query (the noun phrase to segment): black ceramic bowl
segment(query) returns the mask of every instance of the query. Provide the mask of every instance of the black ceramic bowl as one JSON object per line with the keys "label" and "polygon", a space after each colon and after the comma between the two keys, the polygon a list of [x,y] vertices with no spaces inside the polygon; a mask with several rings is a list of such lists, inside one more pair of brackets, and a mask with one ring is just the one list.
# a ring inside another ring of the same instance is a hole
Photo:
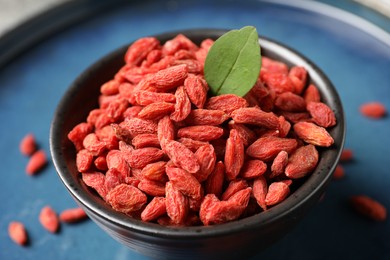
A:
{"label": "black ceramic bowl", "polygon": [[[151,223],[145,223],[115,211],[91,190],[86,187],[81,180],[75,164],[75,150],[73,145],[67,138],[68,132],[77,124],[85,120],[90,110],[98,106],[97,100],[100,87],[103,83],[111,79],[115,73],[123,64],[123,57],[128,45],[118,49],[101,59],[90,67],[77,78],[67,91],[59,104],[52,121],[50,141],[52,157],[59,176],[65,186],[76,201],[99,226],[114,238],[137,252],[154,258],[207,259],[219,259],[242,258],[251,255],[268,246],[288,233],[294,225],[302,219],[310,208],[317,203],[327,186],[338,161],[345,140],[345,128],[343,111],[339,96],[331,82],[318,67],[300,54],[288,47],[269,39],[260,37],[260,42],[263,55],[282,61],[290,65],[302,65],[307,69],[310,76],[310,81],[318,87],[322,96],[322,100],[334,110],[337,120],[337,125],[329,130],[335,141],[332,147],[320,150],[320,160],[316,169],[285,201],[259,214],[229,223],[212,226],[178,227],[166,227]],[[181,32],[198,44],[205,38],[216,39],[227,31],[219,30],[190,30]],[[162,43],[176,36],[179,32],[172,32],[156,36]]]}

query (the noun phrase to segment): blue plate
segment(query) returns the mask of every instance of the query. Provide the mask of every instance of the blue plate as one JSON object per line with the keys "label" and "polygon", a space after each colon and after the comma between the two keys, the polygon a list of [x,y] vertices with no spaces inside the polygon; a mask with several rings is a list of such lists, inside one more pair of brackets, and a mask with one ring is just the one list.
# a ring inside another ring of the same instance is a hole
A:
{"label": "blue plate", "polygon": [[[58,234],[52,234],[43,229],[38,220],[40,209],[49,204],[58,212],[76,205],[57,176],[52,163],[36,176],[27,176],[24,169],[28,159],[20,154],[17,146],[24,135],[30,132],[35,134],[40,147],[49,153],[49,128],[53,113],[62,95],[70,84],[87,66],[112,50],[143,36],[175,30],[194,28],[238,28],[248,25],[256,26],[260,34],[282,42],[299,51],[317,64],[328,76],[338,90],[343,102],[348,124],[346,147],[353,149],[355,160],[345,165],[346,177],[331,184],[325,197],[295,229],[282,240],[252,259],[390,259],[390,222],[376,223],[356,215],[348,206],[348,199],[351,195],[364,194],[376,199],[390,209],[388,162],[390,158],[390,116],[380,120],[372,120],[359,115],[359,105],[371,101],[380,101],[390,110],[390,20],[367,9],[346,1],[325,1],[351,11],[347,12],[318,2],[308,1],[203,1],[134,1],[130,3],[115,1],[110,4],[100,0],[94,6],[91,1],[76,1],[62,6],[32,20],[0,39],[0,156],[2,164],[2,180],[0,184],[0,259],[147,259],[116,242],[90,220],[74,225],[63,224]],[[29,233],[30,243],[25,247],[19,247],[10,240],[7,233],[8,223],[13,220],[23,221]],[[362,15],[367,21],[355,15]]]}

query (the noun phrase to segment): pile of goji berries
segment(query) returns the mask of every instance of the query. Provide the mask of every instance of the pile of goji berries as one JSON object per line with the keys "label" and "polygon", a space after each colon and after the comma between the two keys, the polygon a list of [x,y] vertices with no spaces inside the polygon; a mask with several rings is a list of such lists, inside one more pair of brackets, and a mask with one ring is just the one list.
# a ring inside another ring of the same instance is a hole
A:
{"label": "pile of goji berries", "polygon": [[290,194],[290,186],[295,180],[306,176],[314,170],[319,160],[318,146],[329,147],[335,142],[326,129],[336,124],[336,118],[331,108],[321,101],[320,93],[314,84],[308,84],[306,68],[295,66],[290,68],[284,63],[263,57],[261,71],[257,82],[246,96],[242,97],[231,94],[212,96],[208,94],[209,87],[203,76],[203,65],[209,49],[214,42],[208,38],[198,46],[185,36],[180,34],[161,45],[157,38],[149,37],[138,39],[128,49],[124,58],[126,63],[111,80],[101,86],[101,94],[99,98],[99,107],[91,111],[85,122],[78,124],[69,132],[68,137],[74,144],[77,150],[76,164],[84,183],[95,190],[114,209],[144,221],[156,222],[162,225],[207,225],[223,223],[258,213],[283,201]]}

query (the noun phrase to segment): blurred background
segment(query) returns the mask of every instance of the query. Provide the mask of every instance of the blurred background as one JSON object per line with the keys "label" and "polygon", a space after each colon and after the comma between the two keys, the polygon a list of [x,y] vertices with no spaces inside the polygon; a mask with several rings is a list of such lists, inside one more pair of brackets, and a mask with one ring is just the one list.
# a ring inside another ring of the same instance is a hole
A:
{"label": "blurred background", "polygon": [[[1,19],[0,28],[0,36],[16,26],[42,12],[58,5],[65,2],[76,1],[78,0],[75,0],[12,0],[0,0],[0,15]],[[379,12],[389,17],[390,17],[390,0],[348,0],[352,2],[354,1],[366,6]],[[285,0],[287,2],[291,0]],[[307,0],[310,1],[315,1],[313,0]]]}

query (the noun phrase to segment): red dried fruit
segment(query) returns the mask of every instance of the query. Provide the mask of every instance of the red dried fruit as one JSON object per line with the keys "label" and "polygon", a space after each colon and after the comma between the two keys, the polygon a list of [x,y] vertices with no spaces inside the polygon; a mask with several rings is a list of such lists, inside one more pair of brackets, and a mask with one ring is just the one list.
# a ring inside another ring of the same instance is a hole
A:
{"label": "red dried fruit", "polygon": [[39,220],[43,227],[47,230],[52,233],[56,233],[58,230],[60,226],[60,223],[57,215],[55,211],[49,206],[46,206],[42,208],[39,215]]}
{"label": "red dried fruit", "polygon": [[19,145],[20,152],[24,155],[26,156],[30,156],[36,151],[37,147],[37,146],[34,134],[28,133],[30,134],[25,135],[21,141]]}
{"label": "red dried fruit", "polygon": [[345,162],[349,161],[353,159],[353,151],[351,149],[345,148],[344,148],[341,154],[340,159],[341,162]]}
{"label": "red dried fruit", "polygon": [[84,210],[82,208],[78,207],[76,208],[72,208],[64,210],[60,213],[59,217],[60,221],[67,223],[76,223],[81,221],[87,218],[88,217]]}
{"label": "red dried fruit", "polygon": [[173,167],[167,167],[166,170],[170,183],[178,190],[186,196],[196,199],[200,198],[202,194],[201,189],[201,185],[199,181],[190,173],[182,169]]}
{"label": "red dried fruit", "polygon": [[271,90],[278,94],[286,92],[294,92],[295,88],[293,81],[289,78],[288,74],[284,73],[263,73],[261,76],[266,86]]}
{"label": "red dried fruit", "polygon": [[125,112],[129,105],[127,100],[123,98],[119,98],[110,102],[107,108],[106,109],[106,114],[115,121],[120,120],[122,117],[124,112]]}
{"label": "red dried fruit", "polygon": [[385,221],[387,217],[387,211],[385,207],[379,202],[365,195],[355,195],[350,198],[350,203],[356,212],[372,220],[377,221]]}
{"label": "red dried fruit", "polygon": [[152,37],[145,37],[135,41],[128,49],[125,55],[125,62],[132,65],[138,65],[146,58],[149,53],[150,52],[155,49],[160,45],[160,43],[156,38]]}
{"label": "red dried fruit", "polygon": [[224,111],[229,117],[233,111],[237,109],[247,107],[248,105],[247,101],[245,99],[235,95],[231,94],[225,94],[221,95],[215,96],[209,98],[206,103],[205,106],[206,109],[215,110],[220,110]]}
{"label": "red dried fruit", "polygon": [[271,173],[269,176],[269,178],[273,178],[282,174],[283,174],[288,163],[288,153],[285,151],[280,151],[274,159],[271,166]]}
{"label": "red dried fruit", "polygon": [[279,121],[279,126],[278,131],[279,129],[279,137],[286,137],[289,133],[291,128],[291,124],[283,117],[285,116],[280,116],[278,117]]}
{"label": "red dried fruit", "polygon": [[200,170],[200,166],[194,153],[185,146],[182,144],[176,141],[172,140],[168,140],[165,145],[164,150],[167,155],[176,166],[181,168],[191,173],[195,173]]}
{"label": "red dried fruit", "polygon": [[191,111],[191,102],[183,86],[181,86],[176,89],[175,95],[176,99],[175,108],[174,112],[170,115],[171,120],[178,122],[182,121],[187,118]]}
{"label": "red dried fruit", "polygon": [[245,179],[251,179],[256,178],[262,175],[266,172],[267,168],[267,164],[260,160],[248,160],[246,161],[245,161],[240,173],[240,177],[244,178]]}
{"label": "red dried fruit", "polygon": [[105,180],[104,184],[108,192],[120,184],[123,183],[125,183],[125,178],[129,176],[123,176],[122,173],[115,168],[112,168],[108,170],[105,175]]}
{"label": "red dried fruit", "polygon": [[143,205],[147,203],[147,198],[145,194],[137,188],[133,186],[125,184],[120,184],[110,191],[109,192],[106,197],[106,201],[116,210],[122,212],[126,214],[136,211],[142,208]]}
{"label": "red dried fruit", "polygon": [[131,175],[131,170],[126,160],[126,157],[124,152],[117,150],[112,150],[110,151],[109,151],[106,157],[106,160],[108,169],[110,169],[114,168],[120,172],[124,178]]}
{"label": "red dried fruit", "polygon": [[160,91],[167,91],[176,87],[183,85],[184,81],[187,77],[188,73],[188,66],[184,64],[174,66],[164,69],[160,70],[153,74],[148,75],[146,81],[151,85]]}
{"label": "red dried fruit", "polygon": [[268,187],[267,182],[264,176],[260,176],[253,181],[252,190],[253,195],[255,198],[257,202],[257,203],[264,211],[267,210],[267,205],[265,201],[268,190]]}
{"label": "red dried fruit", "polygon": [[236,129],[240,137],[243,142],[245,147],[252,143],[257,139],[256,134],[256,133],[249,128],[243,124],[237,123],[233,121],[235,120],[231,120],[228,124],[229,129]]}
{"label": "red dried fruit", "polygon": [[246,151],[246,154],[254,158],[256,158],[266,162],[272,160],[276,157],[279,152],[284,151],[290,153],[296,149],[299,143],[294,139],[290,138],[283,138],[271,136],[265,136],[267,137],[262,137],[257,140],[248,147]]}
{"label": "red dried fruit", "polygon": [[300,95],[306,85],[307,80],[307,76],[308,74],[305,68],[301,66],[293,66],[290,70],[288,74],[288,75],[294,86],[294,93],[298,94]]}
{"label": "red dried fruit", "polygon": [[94,157],[92,153],[85,149],[83,149],[78,152],[76,156],[76,162],[77,170],[80,172],[85,172],[89,170],[93,162]]}
{"label": "red dried fruit", "polygon": [[158,181],[151,180],[144,178],[139,182],[138,187],[139,189],[148,195],[152,196],[153,197],[165,196],[165,183],[162,183]]}
{"label": "red dried fruit", "polygon": [[194,173],[194,175],[199,182],[202,182],[206,180],[213,170],[215,166],[216,160],[216,155],[213,146],[208,144],[208,145],[201,146],[195,153],[195,155],[197,158],[200,168],[198,172]]}
{"label": "red dried fruit", "polygon": [[342,165],[338,164],[335,169],[334,173],[333,174],[333,179],[338,180],[344,178],[345,174],[345,173],[344,169]]}
{"label": "red dried fruit", "polygon": [[160,143],[157,134],[139,134],[132,139],[132,142],[131,142],[135,149],[143,148],[148,147],[154,147],[158,148],[160,147]]}
{"label": "red dried fruit", "polygon": [[309,102],[307,105],[307,110],[310,114],[311,116],[313,121],[318,125],[326,128],[329,127],[336,125],[336,118],[334,113],[329,106],[321,102]]}
{"label": "red dried fruit", "polygon": [[138,113],[138,117],[144,119],[153,120],[157,120],[169,114],[174,111],[175,107],[175,105],[171,103],[163,102],[156,102],[150,104],[146,106]]}
{"label": "red dried fruit", "polygon": [[108,96],[115,95],[119,93],[119,88],[120,82],[117,80],[113,79],[103,84],[100,88],[101,95],[102,94]]}
{"label": "red dried fruit", "polygon": [[87,173],[82,173],[82,179],[84,183],[88,186],[92,188],[99,194],[101,198],[105,199],[108,191],[107,190],[105,184],[105,175],[99,172],[85,172]]}
{"label": "red dried fruit", "polygon": [[141,219],[146,222],[149,222],[155,220],[166,213],[166,206],[165,197],[154,197],[148,204],[142,212],[141,215]]}
{"label": "red dried fruit", "polygon": [[225,177],[225,169],[224,164],[220,161],[218,162],[217,162],[212,172],[209,176],[205,183],[205,193],[208,194],[215,194],[218,198],[221,196]]}
{"label": "red dried fruit", "polygon": [[122,127],[130,133],[130,135],[135,136],[139,134],[150,133],[156,133],[157,131],[157,125],[154,121],[138,118],[126,118],[122,124],[121,122],[121,127]]}
{"label": "red dried fruit", "polygon": [[178,138],[188,138],[200,141],[209,141],[214,140],[219,138],[223,135],[224,131],[221,127],[206,125],[198,125],[196,126],[189,126],[181,128],[178,130],[177,135]]}
{"label": "red dried fruit", "polygon": [[163,102],[176,103],[176,96],[170,93],[164,93],[148,91],[139,91],[134,94],[136,102],[140,105],[142,106],[146,106],[156,102]]}
{"label": "red dried fruit", "polygon": [[280,111],[280,114],[287,120],[292,123],[297,123],[303,121],[309,121],[310,119],[310,114],[307,112],[294,112]]}
{"label": "red dried fruit", "polygon": [[164,161],[160,161],[158,162],[150,163],[143,168],[141,172],[141,175],[143,178],[155,181],[163,182],[167,181],[167,177],[166,175],[165,168],[167,163]]}
{"label": "red dried fruit", "polygon": [[221,124],[229,118],[227,114],[224,111],[220,110],[198,109],[193,109],[184,122],[188,125],[206,125],[217,126]]}
{"label": "red dried fruit", "polygon": [[319,155],[317,150],[314,145],[309,144],[298,148],[297,150],[290,155],[288,164],[285,169],[285,173],[288,178],[294,179],[301,178],[312,172],[315,168],[317,164],[319,159]]}
{"label": "red dried fruit", "polygon": [[229,184],[223,193],[221,197],[221,200],[225,201],[230,199],[230,197],[239,191],[247,188],[248,186],[248,184],[246,180],[241,179],[237,179],[229,182]]}
{"label": "red dried fruit", "polygon": [[83,143],[84,138],[90,133],[93,131],[93,127],[92,124],[87,123],[83,122],[76,125],[68,134],[68,139],[73,142],[77,151],[82,149],[84,148]]}
{"label": "red dried fruit", "polygon": [[164,152],[161,150],[157,148],[151,147],[146,147],[144,148],[136,149],[127,155],[125,158],[130,167],[140,169],[151,163],[158,161],[164,156]]}
{"label": "red dried fruit", "polygon": [[174,140],[175,138],[175,128],[169,116],[166,116],[159,120],[157,128],[157,136],[161,147],[163,150],[165,146],[165,142],[169,140]]}
{"label": "red dried fruit", "polygon": [[166,185],[166,208],[167,214],[170,218],[174,224],[182,224],[184,223],[188,213],[189,209],[189,207],[188,198],[186,197],[177,189],[174,186],[171,182],[167,182]]}
{"label": "red dried fruit", "polygon": [[85,148],[87,150],[95,156],[97,156],[101,154],[106,150],[106,146],[104,142],[100,141],[95,133],[90,133],[85,137],[83,141],[83,145]]}
{"label": "red dried fruit", "polygon": [[320,102],[320,100],[321,100],[319,91],[315,85],[311,84],[306,88],[306,89],[303,95],[304,100],[305,98],[306,103],[313,102]]}
{"label": "red dried fruit", "polygon": [[243,108],[237,109],[232,112],[232,119],[237,123],[248,124],[260,126],[265,127],[271,129],[277,129],[279,126],[279,121],[277,116],[271,112],[265,112],[260,109],[261,108],[255,107],[249,107],[247,108]]}
{"label": "red dried fruit", "polygon": [[47,158],[46,154],[44,150],[39,150],[35,152],[34,153],[30,158],[27,164],[26,169],[26,173],[29,175],[33,175],[37,173],[44,168],[47,164]]}
{"label": "red dried fruit", "polygon": [[207,145],[210,143],[202,141],[194,140],[190,138],[179,138],[177,141],[181,143],[187,147],[189,149],[194,152],[195,152],[201,147],[205,145]]}
{"label": "red dried fruit", "polygon": [[184,88],[192,104],[193,104],[198,108],[203,108],[207,98],[207,89],[204,85],[204,81],[199,76],[191,74],[190,73],[186,79],[185,78],[184,84]]}
{"label": "red dried fruit", "polygon": [[274,182],[269,185],[267,194],[265,200],[266,205],[268,206],[272,206],[277,204],[281,202],[289,195],[290,191],[289,187],[286,183],[282,182]]}
{"label": "red dried fruit", "polygon": [[243,141],[242,141],[240,136],[239,135],[237,130],[231,128],[230,132],[229,137],[226,142],[226,149],[225,154],[224,161],[226,172],[226,176],[228,180],[234,180],[238,175],[244,163],[244,159],[245,154]]}
{"label": "red dried fruit", "polygon": [[295,112],[300,112],[305,111],[306,107],[306,101],[300,96],[291,92],[284,92],[276,96],[275,103],[274,102],[275,107],[279,109],[284,111]]}
{"label": "red dried fruit", "polygon": [[386,114],[387,113],[386,108],[382,103],[375,101],[376,102],[372,102],[366,103],[360,106],[360,110],[361,114],[365,116],[370,118],[377,119],[383,118]]}
{"label": "red dried fruit", "polygon": [[27,232],[23,223],[17,221],[13,221],[9,223],[8,230],[9,237],[16,243],[19,245],[23,246],[27,244],[28,242],[28,237]]}
{"label": "red dried fruit", "polygon": [[330,135],[325,128],[319,126],[313,123],[307,122],[299,122],[295,124],[294,124],[293,128],[295,133],[298,135],[297,136],[307,143],[319,146],[327,147],[331,146],[334,142],[334,140]]}
{"label": "red dried fruit", "polygon": [[273,73],[277,73],[288,74],[289,69],[287,65],[285,63],[268,58],[269,57],[262,56],[262,62],[261,71],[264,72]]}

